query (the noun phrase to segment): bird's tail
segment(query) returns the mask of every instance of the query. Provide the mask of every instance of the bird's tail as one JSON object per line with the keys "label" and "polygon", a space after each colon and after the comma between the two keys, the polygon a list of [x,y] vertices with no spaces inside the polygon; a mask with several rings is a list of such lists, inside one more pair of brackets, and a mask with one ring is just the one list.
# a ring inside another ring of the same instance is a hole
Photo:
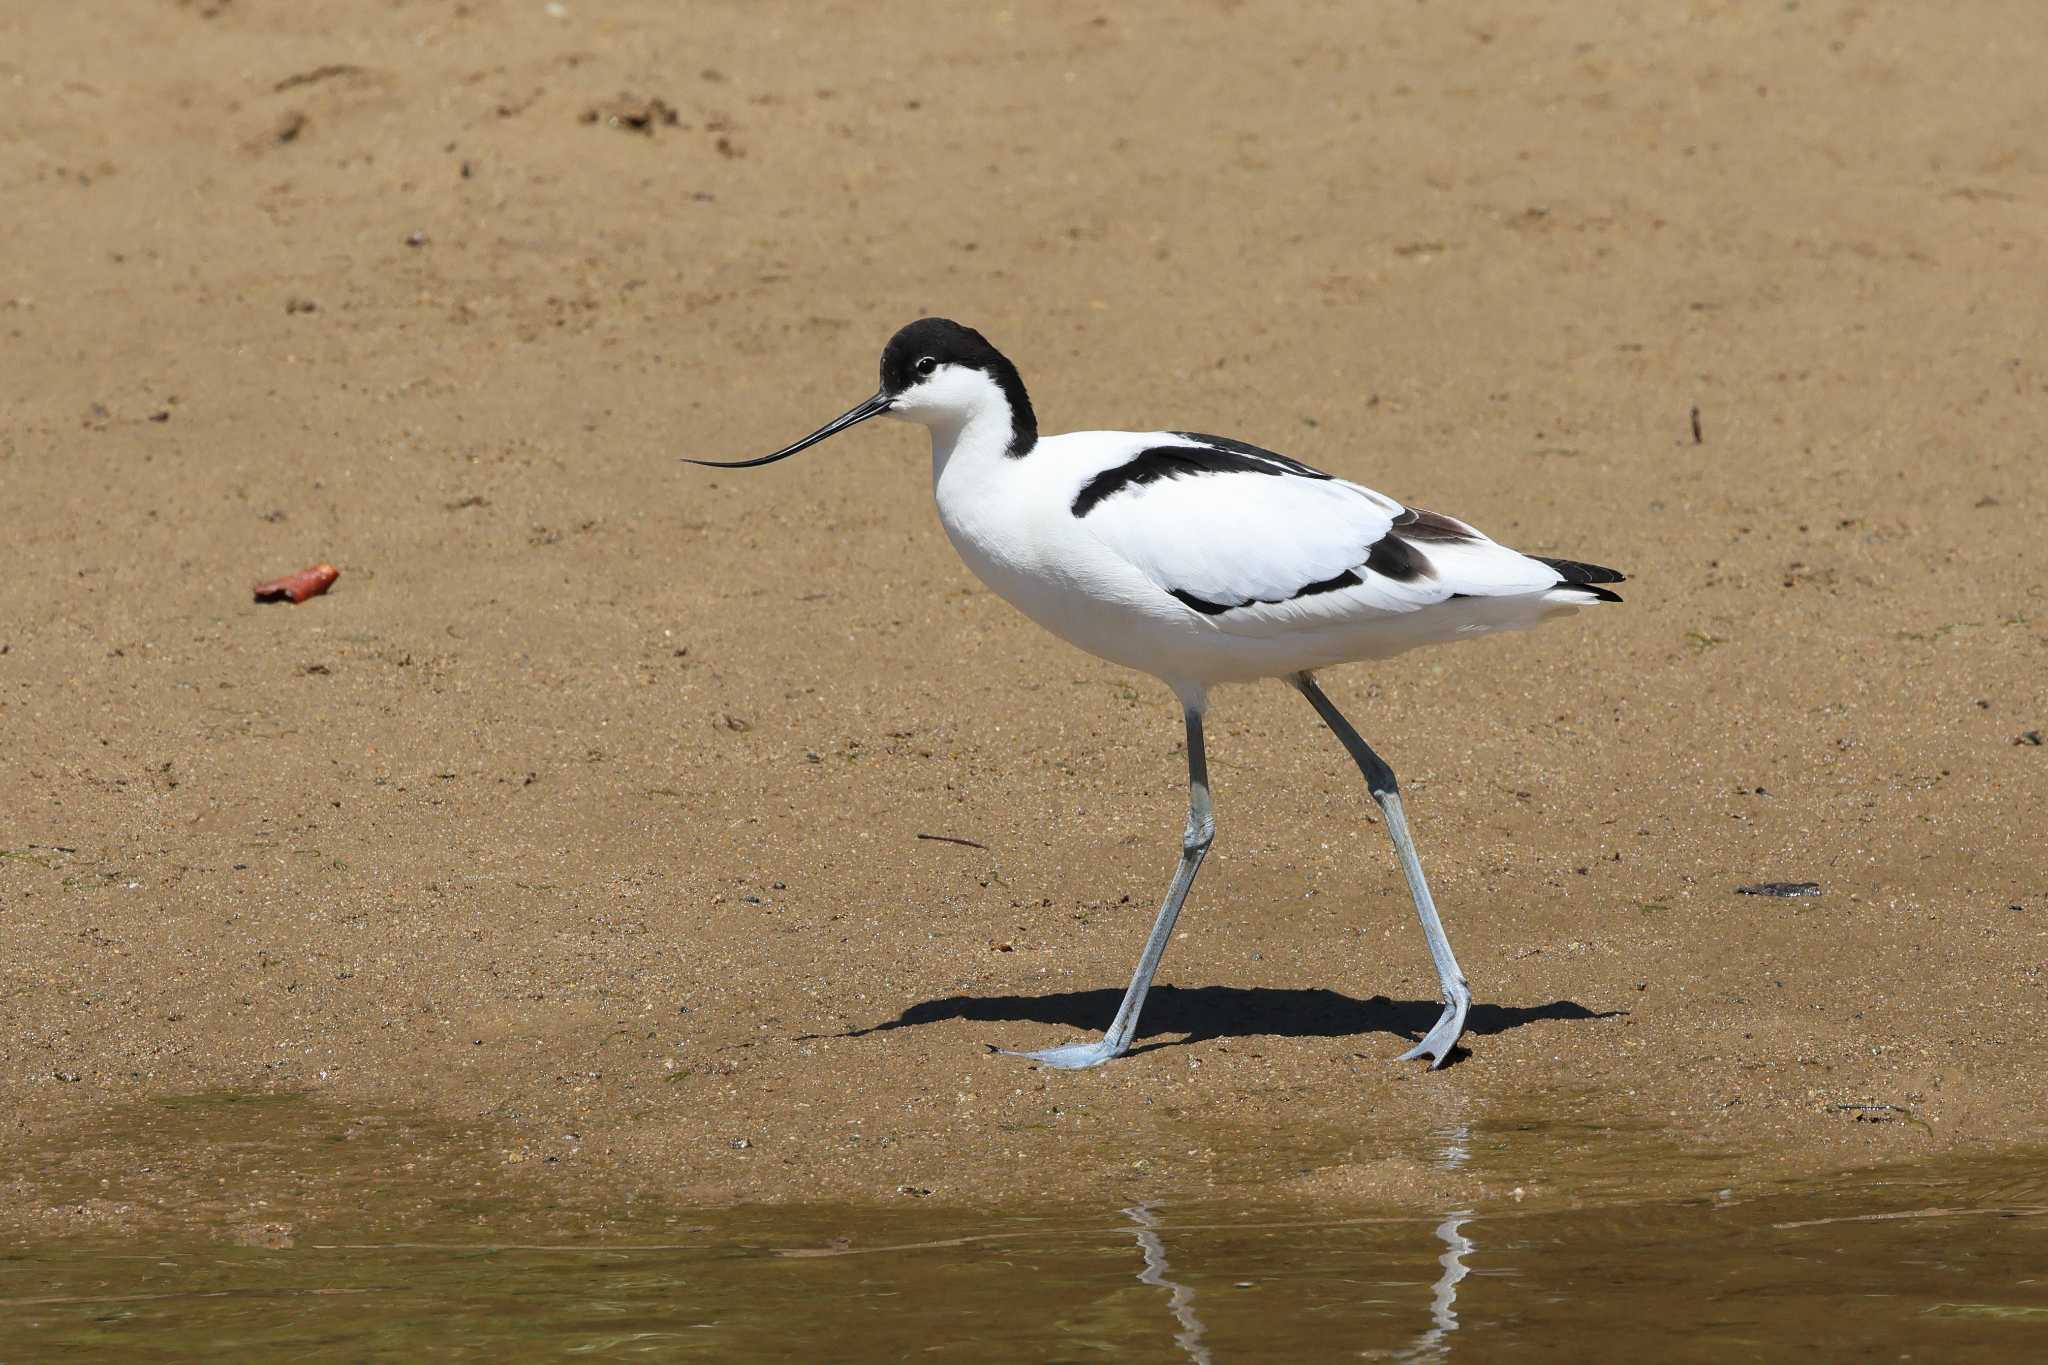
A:
{"label": "bird's tail", "polygon": [[1599,585],[1626,581],[1626,575],[1618,570],[1578,561],[1540,556],[1530,556],[1559,573],[1563,581],[1550,591],[1559,601],[1587,601],[1620,602],[1624,600],[1616,593]]}

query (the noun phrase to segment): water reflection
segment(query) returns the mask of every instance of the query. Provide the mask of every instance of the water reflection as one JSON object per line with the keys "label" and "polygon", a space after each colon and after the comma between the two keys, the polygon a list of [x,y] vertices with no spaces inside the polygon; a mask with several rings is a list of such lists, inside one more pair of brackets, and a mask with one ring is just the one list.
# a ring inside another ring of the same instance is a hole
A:
{"label": "water reflection", "polygon": [[[1459,1322],[1455,1307],[1458,1286],[1470,1272],[1464,1258],[1473,1252],[1476,1244],[1463,1233],[1464,1226],[1475,1218],[1472,1209],[1451,1211],[1435,1229],[1435,1235],[1445,1248],[1437,1260],[1443,1272],[1434,1284],[1430,1309],[1431,1325],[1394,1358],[1410,1361],[1444,1360],[1449,1354],[1448,1335],[1458,1329]],[[1461,1121],[1450,1124],[1436,1135],[1440,1144],[1433,1163],[1444,1172],[1458,1172],[1471,1161],[1470,1124]]]}
{"label": "water reflection", "polygon": [[[47,1232],[0,1246],[0,1361],[219,1356],[316,1360],[653,1356],[717,1360],[1185,1360],[1507,1359],[1639,1358],[1746,1359],[2034,1360],[2048,1315],[2048,1148],[1858,1171],[1732,1194],[1714,1156],[1677,1152],[1652,1136],[1585,1124],[1503,1122],[1446,1102],[1421,1145],[1397,1152],[1404,1177],[1419,1163],[1440,1191],[1508,1190],[1500,1199],[1457,1192],[1375,1214],[1239,1201],[975,1209],[809,1205],[690,1209],[637,1200],[619,1209],[601,1188],[536,1187],[475,1159],[473,1134],[338,1113],[306,1102],[191,1106],[91,1133],[97,1163],[37,1196]],[[1688,1170],[1698,1197],[1643,1200],[1630,1182]],[[1523,1198],[1514,1182],[1536,1172],[1575,1195],[1570,1204]],[[121,1186],[119,1171],[183,1172],[156,1185]],[[272,1217],[291,1224],[290,1238],[244,1240]],[[71,1170],[55,1147],[23,1169]],[[192,1210],[190,1228],[169,1227],[157,1210]],[[232,1174],[244,1203],[219,1202]],[[1440,1270],[1423,1280],[1424,1245]]]}
{"label": "water reflection", "polygon": [[1396,1357],[1401,1360],[1428,1361],[1445,1359],[1449,1352],[1448,1335],[1457,1330],[1459,1324],[1455,1306],[1457,1288],[1470,1272],[1464,1258],[1475,1250],[1475,1243],[1461,1231],[1475,1217],[1471,1209],[1451,1213],[1434,1231],[1446,1249],[1438,1259],[1443,1272],[1434,1285],[1431,1312],[1432,1325],[1417,1337],[1411,1345]]}
{"label": "water reflection", "polygon": [[1194,1365],[1212,1365],[1211,1352],[1201,1343],[1206,1329],[1194,1310],[1194,1293],[1191,1288],[1167,1277],[1170,1266],[1167,1260],[1154,1204],[1146,1203],[1122,1211],[1138,1225],[1136,1239],[1144,1259],[1144,1268],[1137,1277],[1141,1283],[1170,1290],[1168,1306],[1182,1329],[1175,1337],[1176,1343]]}
{"label": "water reflection", "polygon": [[1443,1144],[1439,1151],[1437,1163],[1439,1168],[1447,1172],[1455,1172],[1467,1165],[1470,1159],[1470,1132],[1468,1123],[1460,1122],[1449,1127],[1440,1135]]}
{"label": "water reflection", "polygon": [[[1460,1327],[1456,1306],[1458,1288],[1471,1272],[1467,1259],[1478,1247],[1464,1229],[1476,1219],[1473,1209],[1463,1209],[1450,1212],[1433,1230],[1443,1249],[1437,1260],[1442,1272],[1432,1286],[1428,1326],[1406,1347],[1390,1353],[1395,1360],[1426,1362],[1448,1359],[1450,1345],[1448,1337]],[[1135,1240],[1145,1262],[1137,1278],[1142,1284],[1168,1290],[1168,1307],[1180,1328],[1174,1342],[1193,1365],[1213,1365],[1212,1351],[1203,1341],[1208,1331],[1195,1307],[1196,1294],[1191,1286],[1172,1278],[1156,1201],[1121,1210],[1136,1225]],[[1462,1130],[1444,1152],[1447,1161],[1463,1161]]]}

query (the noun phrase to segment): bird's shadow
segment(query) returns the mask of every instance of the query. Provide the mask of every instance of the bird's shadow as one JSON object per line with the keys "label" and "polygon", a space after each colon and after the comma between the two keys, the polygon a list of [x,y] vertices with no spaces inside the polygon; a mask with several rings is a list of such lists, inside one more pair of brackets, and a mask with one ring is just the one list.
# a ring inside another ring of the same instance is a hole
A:
{"label": "bird's shadow", "polygon": [[[1131,1054],[1223,1038],[1255,1037],[1332,1038],[1379,1032],[1417,1041],[1435,1023],[1444,1006],[1437,1000],[1395,1000],[1382,996],[1360,999],[1325,989],[1246,988],[1214,986],[1185,989],[1159,985],[1147,996],[1136,1037],[1160,1039],[1131,1048]],[[1105,988],[1038,995],[952,996],[913,1004],[891,1021],[810,1038],[849,1038],[951,1020],[993,1023],[1035,1023],[1096,1033],[1107,1027],[1121,1000],[1121,991]],[[1539,1020],[1597,1020],[1617,1017],[1627,1011],[1596,1011],[1571,1000],[1526,1006],[1474,1004],[1467,1017],[1467,1034],[1484,1036],[1502,1033]]]}

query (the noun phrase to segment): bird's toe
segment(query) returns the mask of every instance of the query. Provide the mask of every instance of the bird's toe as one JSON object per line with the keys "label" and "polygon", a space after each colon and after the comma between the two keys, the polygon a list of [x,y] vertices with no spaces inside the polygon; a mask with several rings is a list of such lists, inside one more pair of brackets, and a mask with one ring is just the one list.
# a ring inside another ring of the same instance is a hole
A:
{"label": "bird's toe", "polygon": [[1431,1070],[1440,1069],[1449,1058],[1463,1033],[1470,1004],[1468,995],[1447,1004],[1435,1025],[1417,1044],[1400,1056],[1398,1060],[1406,1061],[1429,1056]]}
{"label": "bird's toe", "polygon": [[997,1048],[992,1050],[1008,1055],[1023,1057],[1054,1069],[1077,1070],[1098,1066],[1120,1054],[1106,1042],[1068,1045],[1044,1050],[1032,1051]]}

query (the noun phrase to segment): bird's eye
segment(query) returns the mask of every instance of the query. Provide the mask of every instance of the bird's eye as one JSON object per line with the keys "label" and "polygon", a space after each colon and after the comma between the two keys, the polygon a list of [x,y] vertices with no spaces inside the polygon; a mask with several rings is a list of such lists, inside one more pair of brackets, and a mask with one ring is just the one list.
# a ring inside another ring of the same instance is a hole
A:
{"label": "bird's eye", "polygon": [[914,365],[915,372],[921,376],[929,376],[935,371],[938,363],[934,356],[925,356],[917,360]]}

